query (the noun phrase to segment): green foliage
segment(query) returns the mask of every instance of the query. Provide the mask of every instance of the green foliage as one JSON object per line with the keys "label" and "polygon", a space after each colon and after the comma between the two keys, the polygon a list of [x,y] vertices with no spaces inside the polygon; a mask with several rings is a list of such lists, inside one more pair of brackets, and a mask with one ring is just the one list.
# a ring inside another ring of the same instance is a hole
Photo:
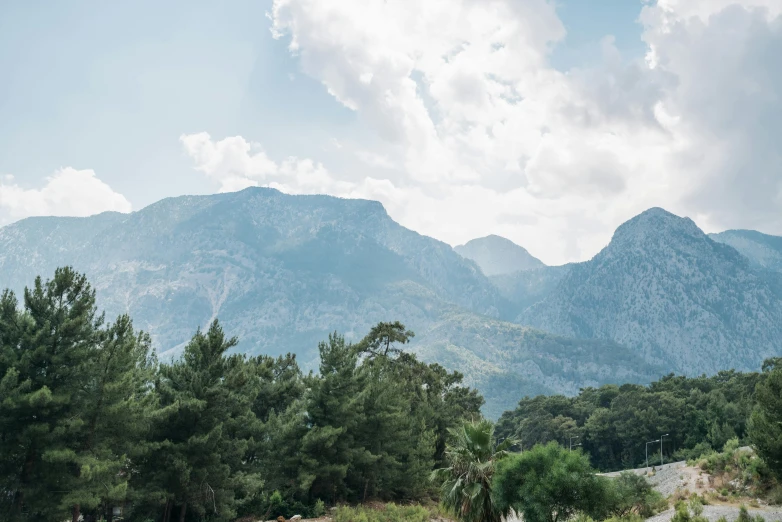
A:
{"label": "green foliage", "polygon": [[147,410],[154,400],[148,386],[156,367],[148,336],[134,332],[130,319],[124,315],[108,325],[97,312],[94,292],[83,276],[67,267],[56,271],[53,279],[45,282],[37,278],[33,287],[25,290],[21,310],[14,295],[6,290],[0,299],[0,457],[0,517],[6,520],[28,519],[41,520],[76,517],[83,510],[101,511],[126,496],[132,460],[138,452],[137,438],[143,436],[147,421]]}
{"label": "green foliage", "polygon": [[332,518],[333,522],[428,522],[432,516],[431,512],[425,508],[419,505],[400,506],[393,503],[383,505],[381,508],[373,508],[361,506],[352,507],[346,506],[341,506],[336,509]]}
{"label": "green foliage", "polygon": [[[728,441],[721,452],[712,451],[700,458],[696,463],[700,468],[714,476],[720,476],[723,483],[729,483],[735,494],[741,494],[759,497],[767,497],[773,501],[773,493],[780,484],[763,459],[762,459],[750,449],[739,447],[738,439],[734,438]],[[720,492],[723,497],[727,497],[731,492],[724,486]]]}
{"label": "green foliage", "polygon": [[507,450],[513,443],[513,439],[507,439],[498,445],[494,437],[494,425],[490,421],[482,420],[477,422],[467,423],[457,429],[449,429],[453,439],[448,445],[446,451],[447,467],[435,470],[432,474],[432,480],[440,484],[441,503],[449,512],[466,522],[499,522],[509,513],[509,509],[497,507],[492,490],[492,482],[497,464],[508,455]]}
{"label": "green foliage", "polygon": [[313,507],[312,513],[314,517],[319,518],[325,516],[327,512],[325,504],[321,499],[318,499]]}
{"label": "green foliage", "polygon": [[610,479],[596,476],[585,455],[579,451],[570,451],[552,442],[546,445],[537,445],[530,450],[511,455],[499,463],[495,474],[493,490],[497,508],[503,512],[511,509],[523,514],[525,522],[558,522],[567,520],[577,513],[582,512],[596,519],[605,518],[610,508],[612,495]]}
{"label": "green foliage", "polygon": [[764,366],[763,378],[756,386],[756,399],[757,403],[750,419],[749,437],[757,451],[778,479],[782,480],[782,367],[777,359]]}
{"label": "green foliage", "polygon": [[611,482],[614,490],[610,492],[610,512],[617,517],[624,518],[633,515],[638,515],[644,518],[648,518],[667,507],[667,502],[659,492],[655,491],[645,477],[632,472],[624,472]]}
{"label": "green foliage", "polygon": [[[80,515],[102,520],[116,506],[124,506],[123,519],[131,522],[222,521],[251,514],[263,517],[325,515],[326,505],[372,499],[409,500],[428,498],[433,490],[428,478],[435,465],[446,461],[446,440],[450,429],[480,415],[481,395],[462,385],[462,376],[435,364],[425,364],[397,347],[414,335],[400,323],[379,323],[358,345],[349,344],[336,333],[319,345],[321,364],[318,374],[302,375],[294,355],[248,357],[231,353],[238,340],[226,336],[216,319],[205,332],[197,331],[177,361],[157,365],[148,335],[134,331],[130,318],[124,315],[108,325],[97,311],[95,295],[84,277],[69,269],[59,269],[53,279],[25,291],[22,307],[10,291],[0,297],[0,514],[2,521],[77,519]],[[382,512],[383,520],[417,520],[421,511],[391,506]]]}
{"label": "green foliage", "polygon": [[[747,419],[753,407],[755,385],[762,379],[761,374],[724,371],[712,377],[687,378],[670,375],[647,386],[628,384],[620,386],[612,385],[583,389],[577,397],[550,396],[524,397],[514,411],[505,412],[498,422],[497,433],[500,438],[512,436],[522,440],[525,447],[554,440],[567,447],[569,437],[578,437],[591,461],[597,468],[606,471],[645,466],[646,442],[658,439],[665,432],[663,451],[666,461],[672,460],[675,447],[677,459],[695,459],[714,448],[721,448],[731,438],[743,439],[747,434]],[[649,465],[660,464],[660,446],[649,445]]]}

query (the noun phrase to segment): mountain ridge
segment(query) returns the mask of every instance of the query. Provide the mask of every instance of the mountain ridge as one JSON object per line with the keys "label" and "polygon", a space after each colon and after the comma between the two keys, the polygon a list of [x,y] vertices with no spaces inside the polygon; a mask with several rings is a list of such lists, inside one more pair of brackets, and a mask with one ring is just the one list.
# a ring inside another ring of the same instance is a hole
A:
{"label": "mountain ridge", "polygon": [[[226,330],[240,339],[238,351],[275,355],[294,351],[306,369],[317,365],[317,343],[335,330],[356,341],[379,321],[400,320],[418,334],[411,347],[432,362],[442,360],[472,376],[470,381],[486,393],[487,409],[495,415],[514,405],[523,391],[573,392],[574,383],[566,383],[551,372],[558,372],[556,364],[541,368],[540,342],[557,351],[573,341],[543,333],[509,336],[500,333],[511,327],[501,321],[509,305],[474,262],[459,256],[449,245],[409,230],[390,219],[380,203],[319,196],[288,196],[272,189],[250,188],[236,193],[169,198],[129,214],[103,214],[88,218],[31,218],[0,228],[0,287],[20,291],[38,275],[51,278],[55,267],[68,264],[87,275],[97,292],[98,304],[110,317],[128,312],[138,327],[152,334],[154,344],[164,357],[174,357],[197,329],[219,317]],[[487,350],[493,339],[506,339],[499,344],[519,362],[515,370],[502,365],[496,350]],[[608,372],[592,372],[578,382],[602,383],[621,367]],[[634,378],[642,381],[656,376],[648,364]],[[496,381],[516,386],[516,392],[498,389]],[[435,346],[449,346],[451,351],[439,353]]]}
{"label": "mountain ridge", "polygon": [[518,271],[545,267],[544,263],[530,254],[526,249],[506,238],[494,234],[474,239],[462,245],[454,247],[455,251],[465,258],[474,261],[487,277],[509,274]]}
{"label": "mountain ridge", "polygon": [[574,264],[552,293],[520,314],[515,321],[556,334],[579,338],[611,340],[636,350],[648,361],[662,359],[675,371],[687,374],[712,373],[726,368],[757,369],[764,358],[779,354],[779,341],[782,337],[782,298],[777,281],[753,269],[747,259],[732,247],[712,240],[688,218],[681,218],[661,209],[651,209],[619,226],[610,243],[590,261]]}

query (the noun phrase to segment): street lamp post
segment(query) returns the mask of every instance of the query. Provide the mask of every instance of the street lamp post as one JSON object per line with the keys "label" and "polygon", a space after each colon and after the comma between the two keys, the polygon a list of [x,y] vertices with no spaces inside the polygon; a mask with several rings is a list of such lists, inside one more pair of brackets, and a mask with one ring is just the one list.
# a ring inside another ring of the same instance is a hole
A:
{"label": "street lamp post", "polygon": [[649,444],[658,442],[662,439],[658,439],[656,440],[647,442],[646,445],[646,467],[649,468],[648,459],[648,446]]}
{"label": "street lamp post", "polygon": [[669,436],[669,434],[665,434],[661,436],[660,441],[660,447],[661,465],[665,464],[664,463],[663,458],[663,439],[665,436]]}

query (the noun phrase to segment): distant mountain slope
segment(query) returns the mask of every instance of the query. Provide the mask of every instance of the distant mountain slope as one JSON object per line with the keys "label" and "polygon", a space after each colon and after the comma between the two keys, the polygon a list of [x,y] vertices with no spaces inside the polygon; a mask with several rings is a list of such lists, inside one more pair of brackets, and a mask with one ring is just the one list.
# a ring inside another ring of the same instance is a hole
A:
{"label": "distant mountain slope", "polygon": [[508,274],[490,276],[489,279],[499,292],[510,304],[514,317],[530,306],[544,299],[556,289],[560,282],[568,273],[572,264],[558,266],[545,266],[538,268],[522,270]]}
{"label": "distant mountain slope", "polygon": [[710,239],[690,219],[678,217],[661,209],[650,209],[619,227],[609,245],[590,261],[573,265],[554,291],[542,301],[522,312],[516,321],[547,331],[571,337],[611,340],[633,349],[650,361],[658,361],[673,370],[691,375],[729,368],[756,370],[764,358],[782,353],[782,293],[778,278],[770,277],[768,272],[755,270],[746,259],[733,248]]}
{"label": "distant mountain slope", "polygon": [[522,247],[505,238],[493,234],[482,238],[474,239],[453,249],[460,255],[475,262],[486,276],[492,276],[511,273],[545,266],[543,262],[534,257]]}
{"label": "distant mountain slope", "polygon": [[162,351],[182,345],[197,327],[219,316],[230,330],[241,337],[243,350],[278,353],[292,349],[299,343],[312,344],[334,330],[362,334],[372,323],[394,317],[418,325],[446,302],[489,316],[498,316],[502,299],[482,273],[470,262],[457,255],[448,245],[405,229],[390,219],[380,203],[318,196],[288,196],[274,190],[252,188],[237,193],[167,199],[132,214],[104,214],[88,218],[31,218],[0,229],[0,286],[19,290],[39,273],[50,277],[55,267],[67,263],[88,274],[97,289],[101,304],[111,314],[129,311],[139,326],[151,332]]}
{"label": "distant mountain slope", "polygon": [[775,271],[782,272],[782,237],[769,235],[750,230],[729,230],[724,232],[708,235],[715,241],[730,245],[750,260],[753,265]]}
{"label": "distant mountain slope", "polygon": [[0,287],[20,291],[38,275],[50,277],[56,267],[68,264],[87,274],[97,291],[100,305],[110,317],[128,311],[138,327],[150,332],[159,351],[174,356],[197,328],[219,317],[228,332],[239,337],[241,351],[253,353],[296,353],[306,367],[316,365],[317,343],[335,330],[355,340],[379,321],[400,320],[417,333],[411,348],[427,359],[465,372],[468,381],[479,387],[487,399],[486,411],[495,416],[514,405],[526,393],[575,393],[580,386],[632,380],[648,381],[662,373],[613,343],[565,339],[496,320],[509,310],[509,304],[473,262],[463,258],[446,244],[418,234],[395,223],[379,203],[322,196],[290,196],[271,189],[252,188],[236,193],[166,199],[132,214],[107,213],[87,218],[30,218],[0,229]]}
{"label": "distant mountain slope", "polygon": [[487,402],[483,413],[495,419],[504,411],[513,408],[524,395],[555,394],[575,395],[583,387],[596,386],[602,383],[648,383],[667,371],[660,365],[646,362],[636,353],[613,342],[597,340],[577,340],[549,334],[526,327],[458,311],[447,312],[416,340],[412,347],[424,360],[438,362],[465,375],[467,382],[482,390]]}

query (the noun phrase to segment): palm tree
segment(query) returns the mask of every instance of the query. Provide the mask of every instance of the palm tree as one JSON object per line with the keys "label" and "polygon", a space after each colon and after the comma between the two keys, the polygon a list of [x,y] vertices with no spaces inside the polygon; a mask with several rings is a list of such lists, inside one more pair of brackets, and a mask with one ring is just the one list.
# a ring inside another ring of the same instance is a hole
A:
{"label": "palm tree", "polygon": [[484,420],[464,424],[461,428],[449,430],[453,440],[446,446],[446,456],[449,466],[433,471],[431,479],[441,484],[441,501],[444,507],[465,522],[499,522],[509,514],[509,510],[501,511],[496,507],[492,497],[492,480],[496,462],[508,454],[507,450],[516,442],[509,438],[496,446],[494,438],[494,426],[492,422]]}

